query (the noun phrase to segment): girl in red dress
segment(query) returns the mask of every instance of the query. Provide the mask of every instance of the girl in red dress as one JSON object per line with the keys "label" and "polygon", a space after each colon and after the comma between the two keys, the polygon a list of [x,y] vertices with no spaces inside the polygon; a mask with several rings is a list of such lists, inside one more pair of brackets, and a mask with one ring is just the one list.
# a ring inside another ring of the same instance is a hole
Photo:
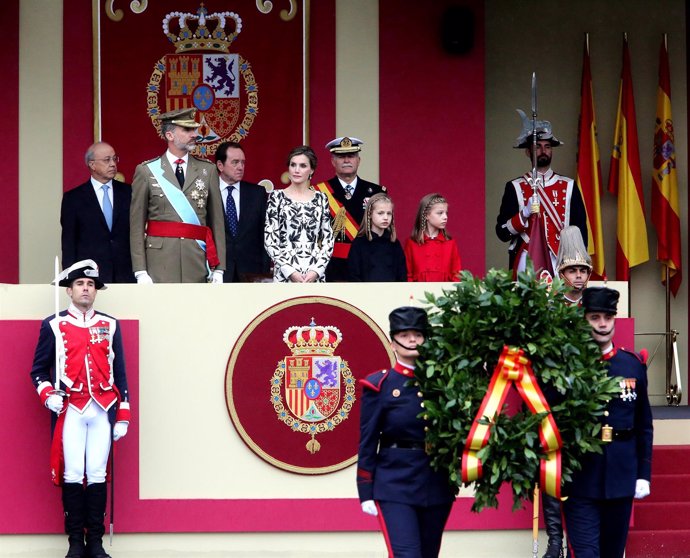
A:
{"label": "girl in red dress", "polygon": [[420,202],[412,235],[407,241],[405,248],[408,274],[408,281],[419,282],[435,282],[456,281],[461,268],[461,259],[457,245],[446,230],[448,215],[448,202],[441,194],[431,193],[423,197]]}

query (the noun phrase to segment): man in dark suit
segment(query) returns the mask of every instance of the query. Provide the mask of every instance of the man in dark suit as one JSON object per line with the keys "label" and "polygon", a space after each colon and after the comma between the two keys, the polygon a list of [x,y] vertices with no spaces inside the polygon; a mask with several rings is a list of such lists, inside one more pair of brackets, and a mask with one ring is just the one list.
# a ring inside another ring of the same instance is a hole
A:
{"label": "man in dark suit", "polygon": [[357,174],[360,162],[361,140],[351,137],[339,137],[328,143],[325,147],[331,151],[331,161],[337,175],[328,181],[317,184],[315,188],[327,196],[333,221],[332,225],[335,238],[335,243],[332,257],[326,270],[326,278],[328,282],[348,281],[349,274],[347,260],[351,244],[356,235],[364,215],[364,209],[367,199],[375,194],[386,190],[386,188],[374,183],[363,180]]}
{"label": "man in dark suit", "polygon": [[85,161],[91,175],[90,180],[64,194],[61,207],[61,227],[62,264],[64,269],[81,260],[92,259],[97,263],[102,281],[109,283],[130,283],[134,282],[130,251],[129,238],[130,232],[129,215],[131,196],[131,186],[113,179],[117,172],[118,158],[113,147],[104,142],[98,142],[89,147],[85,155]]}
{"label": "man in dark suit", "polygon": [[267,203],[266,191],[263,187],[243,180],[246,160],[244,152],[240,144],[235,142],[225,142],[217,147],[215,158],[220,180],[220,189],[223,201],[225,219],[226,269],[223,282],[249,282],[260,276],[269,274],[270,261],[264,247],[264,227]]}

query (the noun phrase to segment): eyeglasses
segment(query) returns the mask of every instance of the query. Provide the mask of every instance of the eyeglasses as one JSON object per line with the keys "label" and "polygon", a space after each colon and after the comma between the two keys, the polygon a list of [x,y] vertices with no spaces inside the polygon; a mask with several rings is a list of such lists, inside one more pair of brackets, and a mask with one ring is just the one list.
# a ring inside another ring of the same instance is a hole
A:
{"label": "eyeglasses", "polygon": [[91,161],[103,162],[107,164],[114,163],[118,163],[120,159],[119,156],[115,155],[115,156],[106,157],[101,159],[92,159]]}

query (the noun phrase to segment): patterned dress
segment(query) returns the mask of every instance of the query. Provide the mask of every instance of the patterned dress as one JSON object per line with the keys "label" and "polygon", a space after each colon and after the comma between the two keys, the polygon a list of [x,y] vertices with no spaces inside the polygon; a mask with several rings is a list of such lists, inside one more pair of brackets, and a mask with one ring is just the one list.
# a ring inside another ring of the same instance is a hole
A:
{"label": "patterned dress", "polygon": [[264,233],[264,242],[267,253],[274,263],[274,282],[289,282],[290,275],[296,271],[303,274],[312,271],[317,273],[319,282],[325,282],[325,270],[333,251],[334,241],[327,198],[323,193],[317,192],[311,200],[304,202],[290,200],[282,190],[275,190],[269,196]]}

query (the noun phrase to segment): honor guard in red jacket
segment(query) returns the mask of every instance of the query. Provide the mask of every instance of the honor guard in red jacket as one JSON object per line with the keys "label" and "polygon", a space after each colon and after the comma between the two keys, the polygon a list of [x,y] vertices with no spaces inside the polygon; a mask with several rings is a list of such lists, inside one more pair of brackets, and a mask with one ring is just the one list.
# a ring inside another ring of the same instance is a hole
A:
{"label": "honor guard in red jacket", "polygon": [[623,558],[634,498],[640,499],[650,495],[651,464],[653,436],[652,414],[648,397],[647,368],[643,357],[633,352],[616,347],[612,344],[619,292],[608,288],[586,288],[583,294],[582,303],[586,318],[592,327],[592,336],[602,351],[602,359],[606,362],[609,377],[620,377],[620,395],[609,402],[601,420],[602,426],[603,453],[588,453],[582,461],[582,469],[574,474],[572,481],[563,488],[567,498],[563,504],[564,517],[570,558]]}
{"label": "honor guard in red jacket", "polygon": [[417,417],[423,409],[423,395],[414,377],[414,367],[419,354],[417,347],[423,342],[428,329],[427,315],[423,309],[412,307],[403,307],[395,310],[389,315],[391,346],[397,358],[394,368],[378,371],[361,381],[363,388],[357,475],[359,497],[363,512],[378,517],[390,557],[399,558],[436,558],[440,550],[443,531],[455,498],[455,489],[450,483],[447,475],[433,470],[425,448],[425,421]]}
{"label": "honor guard in red jacket", "polygon": [[56,414],[51,455],[53,482],[62,488],[62,497],[69,548],[66,558],[109,558],[102,545],[107,494],[106,489],[106,475],[111,439],[116,441],[126,435],[130,418],[129,399],[121,334],[117,320],[93,309],[96,292],[107,287],[99,278],[97,266],[93,260],[82,260],[63,271],[58,278],[59,286],[65,287],[71,303],[67,310],[43,319],[30,376],[43,405]]}
{"label": "honor guard in red jacket", "polygon": [[[587,239],[586,210],[578,187],[573,179],[557,174],[551,169],[552,149],[563,144],[552,133],[551,123],[547,121],[537,121],[536,164],[537,178],[543,182],[543,187],[539,189],[537,196],[538,202],[534,199],[535,192],[530,184],[532,177],[532,171],[507,183],[504,192],[495,229],[499,239],[504,242],[509,242],[509,268],[517,272],[525,269],[527,252],[530,239],[529,220],[531,213],[542,212],[546,243],[551,257],[551,271],[555,270],[556,259],[559,247],[561,230],[570,224],[579,227],[586,246]],[[518,111],[523,120],[522,131],[513,147],[525,150],[526,155],[532,160],[533,138],[531,121],[526,118],[524,112]]]}

